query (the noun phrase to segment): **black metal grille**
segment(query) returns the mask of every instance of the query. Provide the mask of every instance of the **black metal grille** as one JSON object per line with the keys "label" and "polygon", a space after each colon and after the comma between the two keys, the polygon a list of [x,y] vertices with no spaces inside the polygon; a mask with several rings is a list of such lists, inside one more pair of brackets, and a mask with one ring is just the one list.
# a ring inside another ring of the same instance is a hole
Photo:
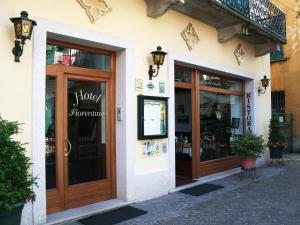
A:
{"label": "black metal grille", "polygon": [[284,40],[286,40],[286,16],[281,10],[268,0],[216,0],[224,4],[240,14],[244,16],[258,25]]}
{"label": "black metal grille", "polygon": [[272,101],[272,113],[285,113],[285,91],[272,91],[271,95]]}

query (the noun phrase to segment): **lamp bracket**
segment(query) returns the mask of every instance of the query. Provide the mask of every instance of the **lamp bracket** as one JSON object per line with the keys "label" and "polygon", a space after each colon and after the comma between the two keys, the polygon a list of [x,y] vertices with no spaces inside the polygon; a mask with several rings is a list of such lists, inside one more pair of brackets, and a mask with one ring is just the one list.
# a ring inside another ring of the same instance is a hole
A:
{"label": "lamp bracket", "polygon": [[153,65],[149,65],[148,76],[149,74],[149,80],[152,80],[152,77],[156,77],[158,75],[159,71],[159,65],[155,65],[157,66],[157,69],[153,69]]}
{"label": "lamp bracket", "polygon": [[15,62],[20,62],[20,56],[21,56],[23,52],[23,48],[25,43],[25,41],[23,38],[21,42],[19,40],[15,40],[15,45],[13,49],[12,48],[12,52],[15,57]]}
{"label": "lamp bracket", "polygon": [[262,88],[260,87],[259,86],[258,91],[259,96],[261,94],[265,94],[266,92],[266,87]]}

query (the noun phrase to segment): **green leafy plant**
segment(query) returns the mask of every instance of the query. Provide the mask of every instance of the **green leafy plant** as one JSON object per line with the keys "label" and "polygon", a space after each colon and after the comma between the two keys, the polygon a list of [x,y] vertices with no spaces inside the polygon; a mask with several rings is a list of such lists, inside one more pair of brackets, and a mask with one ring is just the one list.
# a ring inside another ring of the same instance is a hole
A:
{"label": "green leafy plant", "polygon": [[25,155],[25,151],[24,144],[18,141],[15,141],[12,136],[16,134],[20,133],[20,123],[16,122],[11,122],[4,120],[0,116],[0,210],[8,210],[12,208],[15,204],[20,203],[24,203],[28,201],[33,201],[35,196],[32,189],[34,184],[35,186],[37,178],[32,176],[30,172],[30,165],[31,167],[30,159]]}
{"label": "green leafy plant", "polygon": [[268,146],[272,148],[282,148],[286,149],[288,146],[287,140],[285,136],[282,133],[280,129],[280,125],[278,117],[272,117],[270,120],[269,129],[269,133]]}
{"label": "green leafy plant", "polygon": [[247,157],[257,158],[264,150],[265,145],[262,136],[258,136],[249,132],[244,134],[233,137],[231,141],[230,140],[230,145],[233,152],[234,153],[238,156],[242,158]]}

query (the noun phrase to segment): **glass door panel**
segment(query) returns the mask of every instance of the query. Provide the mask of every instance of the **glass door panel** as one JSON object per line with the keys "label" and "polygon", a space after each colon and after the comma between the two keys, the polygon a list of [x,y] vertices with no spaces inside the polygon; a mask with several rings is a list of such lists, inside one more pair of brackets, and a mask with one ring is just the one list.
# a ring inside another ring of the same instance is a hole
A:
{"label": "glass door panel", "polygon": [[186,183],[181,178],[192,178],[192,94],[190,89],[184,89],[176,88],[175,91],[175,141],[176,163],[176,185],[179,186]]}
{"label": "glass door panel", "polygon": [[45,108],[45,147],[46,153],[45,157],[46,161],[46,189],[55,189],[57,186],[57,179],[56,175],[57,171],[56,155],[57,151],[56,146],[56,94],[56,77],[46,76],[46,85]]}
{"label": "glass door panel", "polygon": [[68,147],[65,156],[68,156],[68,184],[73,185],[95,181],[105,179],[107,178],[106,163],[107,148],[106,143],[106,82],[82,80],[68,79],[67,84],[67,98],[68,103],[67,107],[68,127],[68,139],[65,140]]}

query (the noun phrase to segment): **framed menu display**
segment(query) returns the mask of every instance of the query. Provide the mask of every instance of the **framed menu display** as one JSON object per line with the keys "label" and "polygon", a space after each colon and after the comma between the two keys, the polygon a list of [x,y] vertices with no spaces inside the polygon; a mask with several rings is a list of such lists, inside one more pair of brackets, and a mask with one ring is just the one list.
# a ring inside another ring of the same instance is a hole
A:
{"label": "framed menu display", "polygon": [[139,95],[138,98],[138,140],[152,139],[156,139],[167,138],[168,136],[168,97],[159,97]]}

